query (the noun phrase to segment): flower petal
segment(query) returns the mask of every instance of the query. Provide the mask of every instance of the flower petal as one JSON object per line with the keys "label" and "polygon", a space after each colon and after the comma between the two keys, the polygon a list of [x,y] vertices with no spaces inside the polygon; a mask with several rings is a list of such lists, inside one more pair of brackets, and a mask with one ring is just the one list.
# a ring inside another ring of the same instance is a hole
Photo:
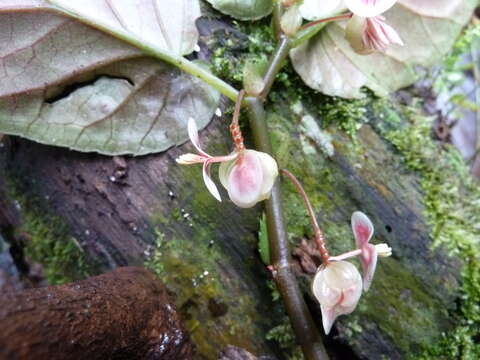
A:
{"label": "flower petal", "polygon": [[219,177],[220,181],[224,188],[228,190],[228,179],[232,168],[235,164],[235,158],[234,160],[221,162],[219,168]]}
{"label": "flower petal", "polygon": [[363,17],[371,17],[379,15],[383,13],[392,7],[398,0],[345,0],[345,4],[350,11],[354,14]]}
{"label": "flower petal", "polygon": [[210,170],[211,162],[207,161],[205,161],[203,165],[202,174],[203,172],[203,179],[206,186],[209,191],[217,200],[221,202],[221,197],[217,188],[215,184],[212,180],[210,176]]}
{"label": "flower petal", "polygon": [[404,46],[404,44],[402,40],[399,35],[393,27],[384,22],[382,22],[382,30],[387,38],[389,42],[397,45]]}
{"label": "flower petal", "polygon": [[273,158],[273,157],[266,153],[262,152],[256,152],[261,164],[263,174],[263,178],[261,194],[261,200],[269,199],[271,192],[272,188],[278,175],[278,167],[277,163]]}
{"label": "flower petal", "polygon": [[371,244],[366,244],[362,249],[362,253],[360,257],[360,261],[362,265],[363,273],[363,288],[365,292],[368,290],[372,282],[376,267],[378,255],[375,246]]}
{"label": "flower petal", "polygon": [[203,151],[200,146],[200,143],[198,133],[198,129],[196,123],[194,119],[190,117],[188,120],[187,128],[189,137],[192,143],[195,147],[199,153],[207,157],[211,157]]}
{"label": "flower petal", "polygon": [[322,321],[323,326],[325,334],[328,335],[330,331],[337,316],[334,308],[327,308],[321,305]]}
{"label": "flower petal", "polygon": [[263,181],[263,174],[261,162],[255,151],[245,151],[243,155],[238,158],[230,170],[228,177],[227,189],[230,198],[238,207],[246,208],[254,206],[260,199]]}
{"label": "flower petal", "polygon": [[361,249],[368,243],[372,236],[374,231],[373,225],[368,217],[363,213],[359,211],[355,211],[352,215],[351,220],[352,231],[353,231],[356,242],[357,248]]}

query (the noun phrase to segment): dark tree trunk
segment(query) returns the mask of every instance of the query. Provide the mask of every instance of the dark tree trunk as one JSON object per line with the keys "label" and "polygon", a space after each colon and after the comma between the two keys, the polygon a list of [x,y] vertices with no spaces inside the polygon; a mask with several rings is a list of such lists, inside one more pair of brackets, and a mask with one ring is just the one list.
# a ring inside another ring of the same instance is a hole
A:
{"label": "dark tree trunk", "polygon": [[191,359],[193,347],[180,321],[167,291],[154,274],[142,268],[124,267],[105,274],[67,285],[50,286],[8,293],[0,296],[0,359],[35,359],[39,360],[68,359],[155,359],[168,360]]}

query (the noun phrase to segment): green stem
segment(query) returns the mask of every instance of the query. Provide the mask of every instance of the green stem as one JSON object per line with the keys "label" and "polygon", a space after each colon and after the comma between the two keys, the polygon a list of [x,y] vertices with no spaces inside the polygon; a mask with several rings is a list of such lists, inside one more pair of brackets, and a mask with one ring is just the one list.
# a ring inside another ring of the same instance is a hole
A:
{"label": "green stem", "polygon": [[280,23],[283,10],[283,7],[280,0],[278,0],[274,2],[272,14],[272,25],[275,37],[278,42],[280,39],[280,35],[282,34],[281,25]]}
{"label": "green stem", "polygon": [[[265,205],[271,264],[273,268],[273,275],[277,288],[281,295],[293,329],[304,355],[307,360],[329,360],[321,337],[306,305],[295,275],[292,270],[289,245],[285,222],[283,216],[280,181],[276,181],[272,189],[270,198],[265,201]],[[245,101],[256,149],[273,155],[266,119],[266,115],[263,103],[271,89],[277,74],[285,63],[291,46],[290,40],[280,31],[279,36],[279,43],[275,52],[271,59],[263,79],[264,87],[261,93],[255,97],[247,97]],[[277,11],[281,14],[281,6]]]}
{"label": "green stem", "polygon": [[[278,180],[273,187],[270,198],[265,201],[265,207],[271,260],[273,268],[273,276],[284,303],[294,331],[307,360],[327,360],[328,356],[326,352],[320,335],[306,305],[291,266],[291,259],[285,223],[283,216],[280,182]],[[250,123],[256,146],[258,150],[272,154],[271,144],[268,135],[268,130],[266,122],[266,116],[262,100],[256,97],[249,97],[245,99],[247,106]]]}
{"label": "green stem", "polygon": [[290,42],[289,38],[281,34],[279,43],[273,56],[271,59],[263,79],[264,87],[260,94],[258,95],[260,99],[265,100],[268,95],[275,80],[276,76],[280,70],[284,65],[290,49]]}
{"label": "green stem", "polygon": [[238,95],[238,91],[230,85],[214,75],[206,69],[186,59],[182,56],[173,53],[156,45],[139,38],[135,34],[119,28],[112,28],[109,24],[83,16],[71,9],[66,7],[55,0],[48,0],[55,6],[53,9],[63,14],[73,18],[79,21],[111,35],[127,43],[132,45],[141,50],[146,54],[175,66],[180,69],[202,80],[233,101],[235,101]]}

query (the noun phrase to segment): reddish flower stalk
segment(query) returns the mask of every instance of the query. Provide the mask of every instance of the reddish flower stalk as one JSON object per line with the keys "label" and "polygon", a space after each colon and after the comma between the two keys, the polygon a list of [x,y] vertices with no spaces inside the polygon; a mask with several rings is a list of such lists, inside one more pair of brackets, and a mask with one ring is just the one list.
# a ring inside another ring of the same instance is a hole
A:
{"label": "reddish flower stalk", "polygon": [[336,16],[330,17],[309,22],[301,27],[300,30],[304,30],[312,26],[322,23],[326,22],[335,21],[346,20],[351,18],[353,14],[351,13],[345,13],[347,14],[343,14]]}
{"label": "reddish flower stalk", "polygon": [[281,169],[282,174],[289,178],[295,186],[298,192],[304,201],[306,209],[308,211],[312,226],[314,230],[315,237],[315,241],[319,250],[323,265],[328,265],[330,257],[328,251],[326,247],[325,238],[323,233],[318,224],[313,208],[307,195],[303,187],[297,178],[291,173],[285,169]]}
{"label": "reddish flower stalk", "polygon": [[236,100],[235,108],[231,124],[229,128],[237,152],[238,152],[241,157],[245,148],[243,138],[239,124],[239,120],[242,103],[245,94],[245,90],[241,89]]}

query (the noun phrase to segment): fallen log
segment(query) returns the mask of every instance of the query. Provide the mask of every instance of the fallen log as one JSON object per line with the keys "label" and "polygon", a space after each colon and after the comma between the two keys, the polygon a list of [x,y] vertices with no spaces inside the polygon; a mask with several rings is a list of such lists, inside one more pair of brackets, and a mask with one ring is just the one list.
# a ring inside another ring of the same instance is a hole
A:
{"label": "fallen log", "polygon": [[2,327],[0,334],[0,359],[151,359],[192,359],[193,347],[181,323],[167,290],[158,280],[154,274],[142,268],[132,267],[124,267],[105,274],[82,281],[65,285],[44,287],[3,294],[0,298],[0,320]]}

